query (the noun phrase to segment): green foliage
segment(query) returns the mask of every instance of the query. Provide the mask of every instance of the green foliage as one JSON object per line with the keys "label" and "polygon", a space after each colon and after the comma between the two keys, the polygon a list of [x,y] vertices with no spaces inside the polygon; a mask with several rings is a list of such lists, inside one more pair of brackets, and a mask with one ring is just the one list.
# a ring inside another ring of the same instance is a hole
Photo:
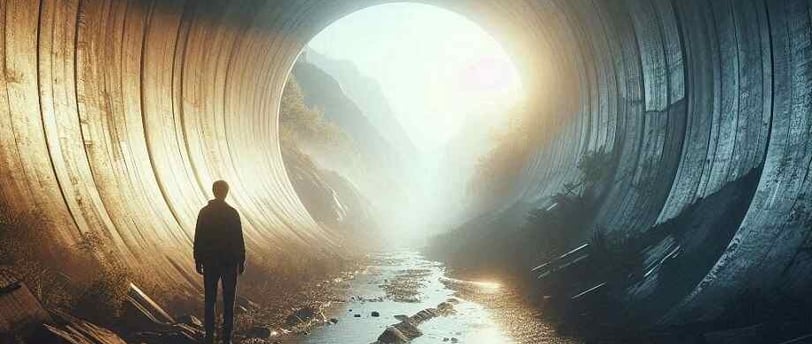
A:
{"label": "green foliage", "polygon": [[[612,155],[602,150],[587,152],[579,161],[578,166],[581,173],[579,180],[564,184],[563,190],[550,198],[554,207],[537,209],[530,212],[527,218],[526,230],[532,232],[537,241],[540,253],[544,257],[549,259],[570,249],[574,246],[574,240],[587,229],[594,214],[595,205],[589,195],[594,187],[606,179],[611,171]],[[608,247],[604,237],[595,237],[600,240],[595,243],[601,248]],[[606,256],[611,258],[626,259],[613,253]]]}
{"label": "green foliage", "polygon": [[589,185],[593,185],[605,179],[610,174],[612,163],[612,156],[603,149],[599,150],[588,152],[581,158],[578,164],[578,168],[581,172],[581,184],[589,186]]}
{"label": "green foliage", "polygon": [[295,79],[291,77],[286,84],[281,100],[279,116],[280,139],[285,144],[297,144],[307,143],[327,147],[336,145],[346,147],[351,146],[351,141],[342,129],[325,119],[322,112],[307,106],[301,88]]}

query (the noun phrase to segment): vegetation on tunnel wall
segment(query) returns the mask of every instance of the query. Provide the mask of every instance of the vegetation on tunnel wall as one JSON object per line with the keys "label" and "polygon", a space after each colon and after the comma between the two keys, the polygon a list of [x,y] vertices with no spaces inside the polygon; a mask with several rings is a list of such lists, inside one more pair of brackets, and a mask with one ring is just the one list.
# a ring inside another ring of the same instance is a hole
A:
{"label": "vegetation on tunnel wall", "polygon": [[[287,172],[296,192],[306,209],[317,222],[341,233],[343,239],[347,242],[373,242],[367,239],[375,233],[378,227],[370,212],[371,205],[347,177],[358,170],[364,170],[367,164],[355,141],[337,124],[324,116],[324,110],[307,105],[302,88],[295,75],[291,75],[282,95],[279,115],[280,145]],[[332,164],[334,160],[343,161],[340,165]]]}
{"label": "vegetation on tunnel wall", "polygon": [[322,111],[309,107],[305,102],[300,85],[292,76],[285,86],[280,105],[279,128],[281,145],[300,146],[306,145],[319,149],[341,150],[346,155],[354,155],[354,144],[344,131],[333,123],[324,118]]}
{"label": "vegetation on tunnel wall", "polygon": [[516,183],[520,176],[522,171],[537,148],[537,144],[541,134],[539,128],[535,124],[536,118],[522,107],[518,106],[509,110],[503,115],[513,117],[507,127],[496,130],[493,134],[494,147],[478,160],[474,176],[469,183],[469,192],[473,197],[493,199],[508,195],[515,190]]}

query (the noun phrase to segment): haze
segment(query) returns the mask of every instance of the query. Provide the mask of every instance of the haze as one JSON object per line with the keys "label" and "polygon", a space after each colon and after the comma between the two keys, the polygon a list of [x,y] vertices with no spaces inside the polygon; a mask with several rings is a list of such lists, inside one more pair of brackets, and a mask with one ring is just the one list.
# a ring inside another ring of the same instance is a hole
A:
{"label": "haze", "polygon": [[[333,59],[350,61],[366,76],[378,81],[396,118],[417,149],[418,155],[409,183],[413,192],[411,203],[393,206],[404,213],[390,216],[401,220],[391,225],[411,239],[419,239],[455,224],[465,203],[465,185],[477,158],[490,148],[493,129],[505,125],[508,111],[523,99],[523,90],[517,71],[510,58],[497,41],[481,27],[460,14],[429,5],[396,3],[371,7],[351,14],[338,20],[317,35],[309,44],[310,49]],[[376,202],[382,202],[380,195],[375,195]]]}

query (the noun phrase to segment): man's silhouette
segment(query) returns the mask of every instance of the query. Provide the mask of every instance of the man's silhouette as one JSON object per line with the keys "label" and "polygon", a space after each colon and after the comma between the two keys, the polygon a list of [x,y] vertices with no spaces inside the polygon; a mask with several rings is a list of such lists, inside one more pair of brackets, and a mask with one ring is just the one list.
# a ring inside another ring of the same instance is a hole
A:
{"label": "man's silhouette", "polygon": [[245,249],[240,218],[236,210],[224,201],[230,188],[224,180],[214,182],[212,189],[215,198],[200,210],[195,231],[194,248],[194,255],[197,272],[204,276],[205,299],[205,313],[204,322],[206,334],[206,343],[213,343],[215,324],[215,305],[217,296],[218,282],[222,280],[223,296],[223,343],[231,343],[231,338],[233,327],[234,305],[236,291],[237,275],[244,273],[245,255]]}

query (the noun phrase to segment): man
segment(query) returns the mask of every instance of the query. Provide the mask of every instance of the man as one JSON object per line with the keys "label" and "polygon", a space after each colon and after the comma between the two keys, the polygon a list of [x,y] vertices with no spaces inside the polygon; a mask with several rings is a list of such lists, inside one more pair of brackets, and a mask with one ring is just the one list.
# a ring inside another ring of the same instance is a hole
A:
{"label": "man", "polygon": [[223,298],[223,343],[230,344],[233,327],[234,305],[236,290],[237,276],[245,271],[245,249],[240,218],[236,210],[226,203],[225,199],[229,191],[229,185],[221,180],[214,183],[212,189],[215,199],[210,201],[200,210],[195,231],[194,248],[194,255],[197,273],[204,275],[205,301],[205,311],[204,322],[206,334],[206,343],[212,344],[214,340],[215,318],[215,305],[217,296],[218,282],[222,280]]}

